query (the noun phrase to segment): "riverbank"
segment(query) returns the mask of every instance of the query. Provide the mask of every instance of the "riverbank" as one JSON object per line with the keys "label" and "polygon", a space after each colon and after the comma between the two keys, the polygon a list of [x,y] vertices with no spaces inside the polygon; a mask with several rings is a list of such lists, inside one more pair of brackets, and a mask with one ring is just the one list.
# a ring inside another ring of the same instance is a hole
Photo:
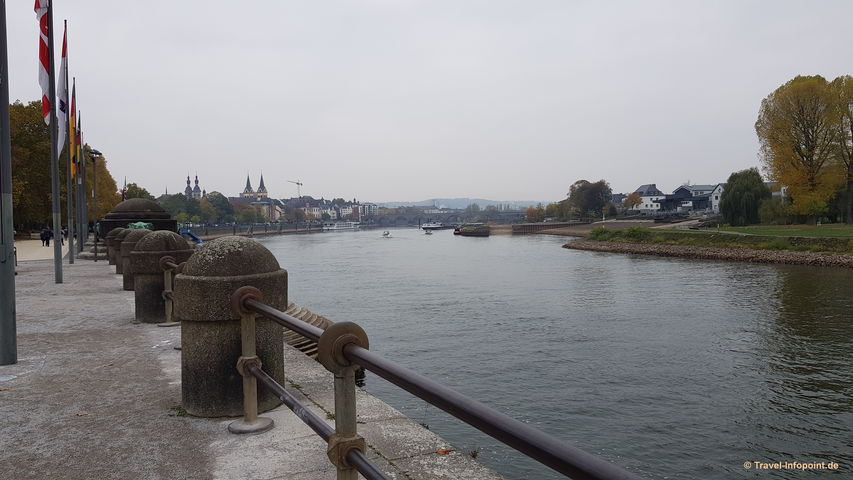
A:
{"label": "riverbank", "polygon": [[[107,262],[80,261],[63,265],[64,283],[55,285],[51,260],[19,261],[16,285],[18,364],[0,366],[0,436],[3,440],[3,460],[20,480],[52,478],[79,479],[121,479],[156,478],[221,479],[284,478],[302,480],[329,480],[336,474],[326,455],[326,444],[284,406],[263,414],[276,422],[273,429],[260,435],[238,436],[226,431],[231,418],[200,418],[188,416],[181,407],[181,327],[164,328],[134,321],[134,292],[123,290],[121,278]],[[359,432],[367,439],[369,459],[392,479],[498,479],[502,478],[458,450],[439,456],[438,451],[455,449],[449,443],[375,397],[357,389]],[[286,389],[318,415],[327,419],[334,410],[331,375],[315,361],[289,346],[285,346]]]}
{"label": "riverbank", "polygon": [[564,248],[599,252],[637,254],[697,259],[703,259],[765,263],[788,264],[853,268],[853,255],[837,255],[808,252],[801,252],[739,248],[703,247],[680,245],[668,245],[586,240],[584,239],[570,242],[564,245]]}

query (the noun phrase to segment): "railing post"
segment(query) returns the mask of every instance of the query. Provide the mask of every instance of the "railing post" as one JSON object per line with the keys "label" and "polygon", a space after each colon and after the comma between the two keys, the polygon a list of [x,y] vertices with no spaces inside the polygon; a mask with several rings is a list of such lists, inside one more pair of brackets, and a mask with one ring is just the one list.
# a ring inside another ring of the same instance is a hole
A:
{"label": "railing post", "polygon": [[335,413],[335,433],[329,438],[327,454],[331,461],[337,467],[337,480],[357,480],[357,471],[346,459],[347,453],[353,449],[365,452],[365,441],[357,432],[357,415],[355,393],[355,371],[358,365],[352,363],[343,355],[343,350],[346,345],[353,343],[368,349],[368,337],[362,328],[353,322],[341,322],[330,325],[320,337],[318,344],[318,361],[334,375]]}
{"label": "railing post", "polygon": [[164,316],[165,322],[156,324],[161,327],[170,327],[180,325],[180,322],[173,321],[174,306],[173,295],[173,281],[177,266],[175,257],[165,256],[160,259],[160,266],[163,271],[163,288],[162,297],[164,301]]}
{"label": "railing post", "polygon": [[253,366],[260,369],[262,365],[256,354],[256,331],[255,324],[256,314],[243,309],[243,301],[248,298],[261,301],[263,297],[259,289],[249,286],[244,286],[235,291],[232,297],[234,308],[241,318],[241,355],[237,363],[237,369],[243,378],[243,396],[244,418],[230,423],[228,429],[233,433],[240,434],[264,432],[272,428],[274,424],[272,419],[258,416],[257,380],[248,369]]}

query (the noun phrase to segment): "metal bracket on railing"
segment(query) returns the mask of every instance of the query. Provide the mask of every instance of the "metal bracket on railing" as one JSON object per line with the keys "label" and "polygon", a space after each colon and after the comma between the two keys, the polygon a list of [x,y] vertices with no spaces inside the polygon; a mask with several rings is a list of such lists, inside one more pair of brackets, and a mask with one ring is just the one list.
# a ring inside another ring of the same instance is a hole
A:
{"label": "metal bracket on railing", "polygon": [[317,360],[328,370],[334,374],[335,427],[336,433],[329,439],[328,456],[337,468],[337,480],[357,480],[357,470],[345,460],[347,452],[355,448],[364,451],[364,441],[357,433],[357,421],[355,383],[355,371],[358,366],[347,359],[343,350],[348,344],[355,344],[367,349],[369,345],[367,335],[359,325],[351,322],[341,322],[330,325],[320,336],[318,343],[318,353]]}
{"label": "metal bracket on railing", "polygon": [[249,370],[251,367],[262,368],[262,363],[257,356],[247,357],[241,356],[238,360],[236,368],[243,378],[252,376],[252,374]]}
{"label": "metal bracket on railing", "polygon": [[241,316],[249,314],[255,314],[244,307],[243,302],[248,299],[254,299],[252,300],[262,301],[263,296],[260,290],[252,286],[244,286],[239,288],[233,293],[231,298],[232,302],[232,308],[234,313]]}
{"label": "metal bracket on railing", "polygon": [[170,256],[162,256],[159,261],[159,265],[164,273],[164,289],[162,293],[162,297],[165,301],[165,322],[156,324],[159,326],[164,327],[178,326],[181,322],[174,322],[173,319],[174,306],[172,293],[174,270],[176,270],[175,265],[176,259]]}
{"label": "metal bracket on railing", "polygon": [[252,367],[261,367],[261,361],[256,355],[256,335],[255,320],[256,314],[245,309],[243,303],[245,299],[250,298],[260,301],[263,297],[259,289],[249,286],[245,286],[236,290],[232,295],[232,308],[241,318],[241,355],[238,360],[236,368],[243,377],[243,389],[244,419],[232,422],[228,427],[229,431],[240,434],[251,433],[258,433],[268,430],[273,427],[273,419],[258,416],[257,378],[248,370]]}
{"label": "metal bracket on railing", "polygon": [[346,437],[336,433],[329,438],[328,445],[327,455],[331,462],[340,470],[355,468],[346,459],[347,454],[354,449],[364,453],[366,445],[364,438],[358,435]]}
{"label": "metal bracket on railing", "polygon": [[345,356],[343,352],[344,347],[349,344],[355,344],[365,349],[369,349],[369,342],[366,332],[358,325],[352,322],[339,322],[331,325],[326,329],[320,337],[318,343],[318,347],[317,360],[328,370],[333,373],[339,373],[354,366]]}

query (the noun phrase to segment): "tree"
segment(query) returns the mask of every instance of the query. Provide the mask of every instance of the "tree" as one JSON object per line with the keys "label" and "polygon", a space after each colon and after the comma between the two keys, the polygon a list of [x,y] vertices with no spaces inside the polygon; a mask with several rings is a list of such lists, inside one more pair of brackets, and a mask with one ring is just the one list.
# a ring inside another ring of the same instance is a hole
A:
{"label": "tree", "polygon": [[728,179],[720,201],[720,209],[725,221],[731,225],[739,226],[759,223],[759,208],[763,200],[771,198],[771,193],[769,189],[764,183],[759,172],[755,167],[747,170],[732,173]]}
{"label": "tree", "polygon": [[206,197],[200,200],[200,220],[209,223],[218,223],[219,221],[218,212],[209,201]]}
{"label": "tree", "polygon": [[257,213],[254,208],[246,208],[248,209],[243,209],[238,212],[237,217],[237,222],[244,224],[251,224],[256,223],[257,219]]}
{"label": "tree", "polygon": [[51,212],[50,154],[49,132],[41,115],[41,101],[34,101],[24,106],[20,101],[9,106],[12,163],[12,175],[13,217],[20,230],[41,226],[49,223]]}
{"label": "tree", "polygon": [[642,204],[642,198],[640,194],[635,192],[628,195],[624,200],[623,204],[626,210],[630,210],[638,205]]}
{"label": "tree", "polygon": [[216,210],[215,222],[230,222],[234,221],[235,210],[233,206],[224,195],[217,191],[206,193],[208,194],[203,198]]}
{"label": "tree", "polygon": [[475,213],[479,213],[481,210],[480,206],[476,203],[471,203],[473,204],[469,204],[465,209],[465,212],[470,214]]}
{"label": "tree", "polygon": [[561,208],[559,203],[549,203],[545,208],[545,217],[558,218],[562,216]]}
{"label": "tree", "polygon": [[833,160],[837,157],[839,134],[839,112],[836,101],[826,80],[820,76],[798,76],[778,88],[763,100],[755,128],[761,145],[762,161],[771,178],[787,186],[793,201],[792,208],[795,213],[813,216],[821,214],[825,211],[827,201],[836,191],[841,179],[838,164]]}
{"label": "tree", "polygon": [[139,186],[135,183],[131,183],[126,185],[126,193],[125,195],[127,199],[134,198],[141,198],[151,200],[155,200],[155,197],[148,192],[145,188]]}
{"label": "tree", "polygon": [[529,222],[539,222],[543,220],[545,210],[544,206],[540,203],[535,207],[530,205],[526,210],[526,217]]}
{"label": "tree", "polygon": [[[114,179],[107,168],[107,160],[103,157],[97,157],[95,162],[96,168],[96,175],[93,175],[91,169],[87,170],[85,179],[88,193],[92,191],[93,182],[97,181],[97,197],[96,202],[88,201],[88,218],[92,221],[96,221],[108,213],[117,205],[121,202],[121,197]],[[89,146],[83,146],[84,155],[88,156]]]}
{"label": "tree", "polygon": [[846,198],[845,205],[845,223],[853,223],[853,77],[846,75],[837,78],[829,85],[837,111],[837,149],[836,153],[840,164],[844,171],[846,188],[845,189]]}
{"label": "tree", "polygon": [[601,180],[591,183],[585,180],[577,180],[570,188],[568,195],[568,199],[571,209],[575,211],[582,216],[599,216],[602,212],[607,203],[611,201],[612,191],[609,185],[605,180]]}

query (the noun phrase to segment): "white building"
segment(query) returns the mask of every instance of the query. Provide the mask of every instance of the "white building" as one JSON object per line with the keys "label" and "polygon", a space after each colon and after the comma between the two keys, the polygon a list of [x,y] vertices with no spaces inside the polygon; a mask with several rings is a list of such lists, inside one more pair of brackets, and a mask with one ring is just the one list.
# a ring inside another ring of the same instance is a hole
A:
{"label": "white building", "polygon": [[641,196],[641,203],[631,208],[631,211],[643,213],[654,213],[660,210],[661,205],[655,201],[665,198],[665,194],[656,188],[656,184],[646,184],[641,186],[633,192]]}

